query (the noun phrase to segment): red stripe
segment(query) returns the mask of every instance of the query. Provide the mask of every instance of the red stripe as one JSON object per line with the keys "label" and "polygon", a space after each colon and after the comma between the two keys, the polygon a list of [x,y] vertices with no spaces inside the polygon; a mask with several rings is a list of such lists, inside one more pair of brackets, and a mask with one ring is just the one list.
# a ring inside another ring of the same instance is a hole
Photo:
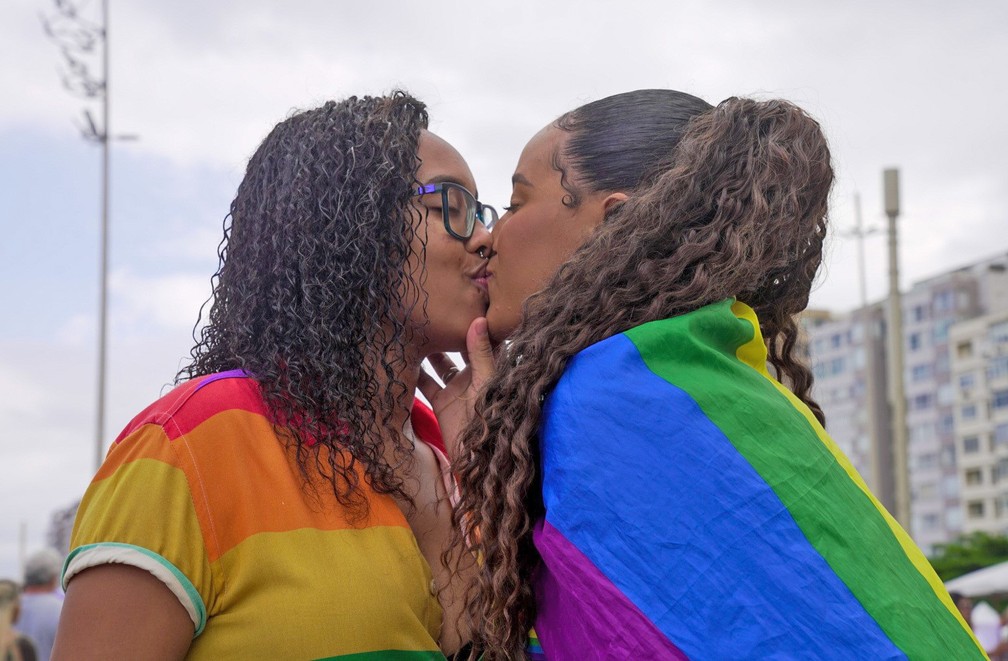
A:
{"label": "red stripe", "polygon": [[[225,411],[236,409],[266,416],[267,410],[261,398],[257,384],[253,379],[246,377],[215,379],[215,375],[209,375],[182,384],[160,399],[153,403],[136,416],[116,438],[115,443],[119,443],[143,425],[154,424],[162,427],[171,441],[187,433],[212,416]],[[193,397],[201,388],[205,391],[198,397]],[[175,424],[164,426],[172,418]]]}

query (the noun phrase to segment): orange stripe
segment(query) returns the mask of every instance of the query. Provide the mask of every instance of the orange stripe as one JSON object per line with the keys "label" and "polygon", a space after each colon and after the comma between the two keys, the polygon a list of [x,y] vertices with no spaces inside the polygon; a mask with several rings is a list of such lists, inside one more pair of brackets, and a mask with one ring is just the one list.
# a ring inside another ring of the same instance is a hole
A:
{"label": "orange stripe", "polygon": [[123,466],[139,459],[155,459],[171,466],[177,466],[178,462],[170,441],[161,426],[154,424],[148,424],[138,427],[128,436],[111,446],[105,460],[93,478],[92,483],[107,479]]}
{"label": "orange stripe", "polygon": [[[204,531],[214,539],[207,539],[207,548],[212,562],[251,535],[263,532],[281,532],[303,528],[323,530],[360,529],[372,526],[407,526],[404,516],[390,497],[376,494],[367,486],[362,472],[358,470],[361,488],[369,495],[370,507],[366,516],[356,516],[334,500],[329,482],[316,478],[317,495],[305,485],[295,460],[275,435],[269,422],[261,416],[238,410],[230,410],[211,417],[175,442],[181,464],[192,482],[197,514],[204,523]],[[212,521],[206,512],[228,513]],[[321,461],[325,462],[325,448],[321,448]]]}

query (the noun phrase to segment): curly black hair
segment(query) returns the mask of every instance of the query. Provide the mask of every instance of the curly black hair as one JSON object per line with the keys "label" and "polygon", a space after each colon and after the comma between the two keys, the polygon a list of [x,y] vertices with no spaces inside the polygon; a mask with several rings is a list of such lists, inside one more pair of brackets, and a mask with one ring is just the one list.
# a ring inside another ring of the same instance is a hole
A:
{"label": "curly black hair", "polygon": [[[361,475],[375,491],[409,498],[383,449],[389,440],[397,444],[393,461],[409,461],[409,449],[391,424],[394,412],[410,405],[413,394],[396,376],[407,363],[406,347],[414,333],[407,324],[412,309],[426,304],[421,289],[423,255],[414,254],[412,245],[418,212],[410,204],[420,162],[416,154],[421,132],[428,124],[426,105],[402,91],[381,97],[352,97],[297,113],[276,125],[252,156],[225,223],[211,298],[199,312],[190,364],[177,373],[176,380],[240,368],[256,378],[278,435],[294,449],[303,476],[310,485],[321,474],[343,506],[367,508],[367,499],[360,490]],[[206,325],[199,328],[207,304]]]}

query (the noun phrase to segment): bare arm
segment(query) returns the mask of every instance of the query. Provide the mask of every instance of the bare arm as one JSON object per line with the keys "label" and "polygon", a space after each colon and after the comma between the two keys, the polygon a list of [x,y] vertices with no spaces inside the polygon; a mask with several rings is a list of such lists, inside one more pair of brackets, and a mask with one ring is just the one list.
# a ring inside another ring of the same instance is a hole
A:
{"label": "bare arm", "polygon": [[128,565],[108,564],[84,570],[69,582],[52,655],[53,660],[146,659],[180,659],[184,657],[192,641],[194,626],[186,610],[166,585],[146,571]]}

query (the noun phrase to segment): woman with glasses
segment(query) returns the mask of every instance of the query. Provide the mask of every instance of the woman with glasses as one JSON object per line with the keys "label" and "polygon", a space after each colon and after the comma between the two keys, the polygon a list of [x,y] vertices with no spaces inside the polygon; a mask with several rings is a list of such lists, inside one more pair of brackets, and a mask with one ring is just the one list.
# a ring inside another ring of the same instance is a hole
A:
{"label": "woman with glasses", "polygon": [[76,659],[371,658],[432,659],[457,649],[468,634],[458,629],[461,600],[454,598],[469,556],[442,559],[450,533],[452,484],[432,414],[413,401],[422,361],[429,353],[464,350],[469,325],[486,310],[485,259],[494,209],[479,204],[471,171],[454,147],[428,131],[425,105],[401,92],[385,97],[350,98],[296,114],[277,125],[253,154],[226,221],[210,310],[177,388],[139,414],[118,437],[80,505],[64,575],[66,598],[53,658]]}
{"label": "woman with glasses", "polygon": [[[496,341],[510,339],[477,400],[455,461],[462,497],[455,510],[459,547],[471,548],[482,560],[468,606],[487,658],[519,659],[534,625],[533,659],[803,659],[985,658],[926,559],[877,500],[825,432],[823,413],[810,396],[812,375],[794,353],[798,321],[821,261],[832,172],[830,152],[818,123],[785,101],[728,100],[715,107],[678,91],[646,90],[609,97],[569,112],[531,139],[518,161],[510,205],[495,229],[488,268],[489,332]],[[486,360],[472,362],[473,384],[488,378]]]}

